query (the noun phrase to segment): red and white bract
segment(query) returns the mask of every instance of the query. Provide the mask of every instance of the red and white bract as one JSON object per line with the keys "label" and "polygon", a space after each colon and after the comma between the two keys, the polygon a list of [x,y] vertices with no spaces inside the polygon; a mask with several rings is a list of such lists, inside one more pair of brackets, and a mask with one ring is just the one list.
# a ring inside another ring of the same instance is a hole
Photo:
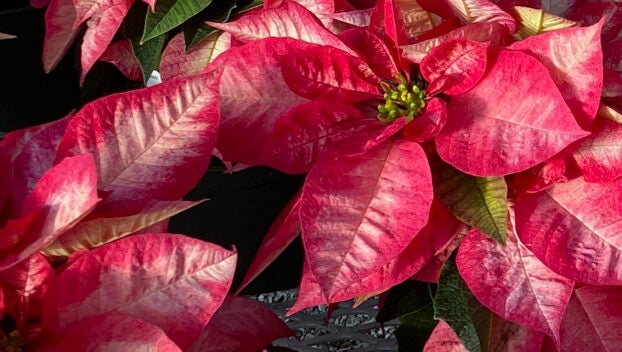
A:
{"label": "red and white bract", "polygon": [[30,257],[7,269],[0,272],[0,284],[6,311],[15,321],[16,325],[19,329],[24,329],[30,319],[38,319],[41,315],[41,300],[56,276],[52,268],[46,259],[40,253],[35,253]]}
{"label": "red and white bract", "polygon": [[34,351],[47,352],[84,351],[138,351],[161,352],[178,352],[182,351],[166,334],[162,329],[138,318],[128,315],[115,313],[87,317],[71,324],[65,328],[52,334],[45,336]]}
{"label": "red and white bract", "polygon": [[366,63],[379,77],[390,78],[396,78],[400,74],[399,67],[399,61],[397,57],[397,53],[393,53],[389,48],[385,41],[375,34],[371,32],[366,28],[354,28],[343,31],[339,35],[340,39],[350,47],[358,52],[362,57],[366,58]]}
{"label": "red and white bract", "polygon": [[592,134],[586,138],[572,155],[587,182],[607,182],[622,176],[622,146],[619,141],[622,139],[622,125],[618,122],[603,118],[598,118],[592,127]]}
{"label": "red and white bract", "polygon": [[[566,155],[558,155],[532,168],[514,176],[514,184],[519,191],[523,191],[533,193],[541,191],[551,187],[557,183],[569,181],[565,174],[566,170]],[[564,154],[563,152],[559,154]]]}
{"label": "red and white bract", "polygon": [[407,122],[405,116],[399,118],[387,125],[377,120],[368,118],[363,120],[353,122],[351,127],[346,124],[338,125],[335,129],[351,130],[355,130],[351,138],[342,140],[338,142],[333,151],[333,155],[338,156],[357,156],[364,155],[368,151],[382,144],[401,131]]}
{"label": "red and white bract", "polygon": [[5,301],[7,288],[10,288],[32,298],[36,298],[36,296],[40,296],[45,288],[46,283],[53,279],[55,275],[50,265],[45,258],[40,253],[35,253],[29,258],[6,270],[0,271],[0,282],[4,289],[5,293]]}
{"label": "red and white bract", "polygon": [[423,9],[417,1],[402,0],[398,0],[397,5],[404,23],[404,30],[409,41],[415,40],[421,35],[429,32],[441,24],[442,19],[438,16]]}
{"label": "red and white bract", "polygon": [[300,41],[330,46],[352,53],[352,51],[334,34],[327,30],[319,20],[308,10],[302,6],[292,1],[284,1],[275,8],[265,8],[248,14],[235,21],[224,23],[207,22],[212,26],[230,33],[235,38],[243,42],[247,42],[270,37],[287,37],[300,40]]}
{"label": "red and white bract", "polygon": [[4,33],[0,33],[0,40],[2,40],[13,39],[17,37],[14,35]]}
{"label": "red and white bract", "polygon": [[549,352],[543,346],[545,339],[545,335],[521,325],[510,322],[495,315],[492,316],[492,326],[490,332],[490,338],[488,351],[501,352],[507,351],[518,352],[534,352],[534,351]]}
{"label": "red and white bract", "polygon": [[443,321],[439,321],[426,343],[422,352],[468,352],[468,351],[459,338],[448,324]]}
{"label": "red and white bract", "polygon": [[208,64],[230,47],[231,43],[231,34],[224,32],[214,32],[207,37],[190,50],[186,52],[184,37],[183,33],[180,33],[171,39],[162,53],[159,69],[160,74],[163,81],[178,77],[190,76],[197,74],[204,70]]}
{"label": "red and white bract", "polygon": [[[614,98],[622,96],[622,72],[618,72],[605,67],[603,74],[603,89],[600,95],[604,98]],[[622,43],[622,40],[619,41]]]}
{"label": "red and white bract", "polygon": [[620,215],[622,211],[622,179],[604,183],[588,183],[580,177],[565,183],[559,183],[544,192],[533,194],[520,194],[516,201],[516,228],[521,241],[547,266],[558,273],[579,282],[601,285],[618,285],[622,283],[622,270],[621,251],[622,245]]}
{"label": "red and white bract", "polygon": [[559,329],[564,311],[572,293],[574,282],[554,272],[546,266],[517,239],[510,222],[508,228],[505,246],[476,230],[471,230],[460,246],[456,260],[460,274],[477,300],[505,319],[509,320],[551,336],[559,343]]}
{"label": "red and white bract", "polygon": [[370,24],[370,19],[373,8],[369,8],[371,9],[354,10],[343,12],[337,12],[331,16],[332,22],[332,26],[331,30],[335,33],[339,33],[348,29],[355,27],[366,27]]}
{"label": "red and white bract", "polygon": [[467,174],[478,176],[502,176],[522,171],[534,166],[558,153],[571,143],[590,134],[580,128],[558,90],[547,69],[537,60],[531,56],[521,52],[502,49],[481,81],[465,94],[453,96],[448,108],[448,122],[435,140],[438,153],[443,160]]}
{"label": "red and white bract", "polygon": [[4,228],[0,229],[0,271],[8,268],[25,259],[40,250],[89,213],[100,200],[97,195],[95,166],[91,155],[87,154],[66,158],[43,175],[33,190],[25,200],[17,218],[9,220]]}
{"label": "red and white bract", "polygon": [[582,128],[588,131],[598,110],[600,99],[600,94],[603,84],[603,57],[600,42],[600,37],[603,20],[594,26],[561,29],[530,37],[511,45],[510,49],[521,50],[530,54],[537,58],[549,71],[553,80]]}
{"label": "red and white bract", "polygon": [[[439,2],[448,7],[451,12],[456,16],[462,19],[463,22],[468,23],[475,23],[496,22],[501,24],[508,28],[509,32],[512,33],[516,30],[516,23],[513,17],[499,8],[499,7],[490,1],[484,0],[440,0]],[[443,6],[439,4],[438,6]]]}
{"label": "red and white bract", "polygon": [[327,46],[311,45],[299,42],[292,42],[290,52],[281,60],[283,76],[289,87],[294,93],[311,100],[329,100],[341,102],[345,104],[351,104],[375,97],[380,97],[380,79],[362,59],[337,49]]}
{"label": "red and white bract", "polygon": [[561,351],[573,352],[588,351],[603,352],[618,351],[622,339],[622,332],[619,328],[622,323],[622,292],[619,287],[595,286],[584,286],[576,289],[568,306],[561,327]]}
{"label": "red and white bract", "polygon": [[484,23],[478,23],[460,27],[440,36],[425,40],[412,44],[399,46],[403,51],[403,57],[415,63],[420,63],[433,48],[448,40],[457,39],[476,41],[484,43],[497,44],[497,45],[505,43],[508,34],[503,26],[494,22],[488,22]]}
{"label": "red and white bract", "polygon": [[[323,24],[326,28],[330,28],[332,21],[332,17],[336,10],[337,4],[334,0],[267,0],[263,2],[265,8],[272,8],[277,7],[284,2],[294,2],[302,6],[309,11],[315,15]],[[350,4],[345,4],[343,5],[348,6],[348,10],[352,9]]]}
{"label": "red and white bract", "polygon": [[417,143],[404,141],[388,141],[360,156],[335,159],[329,158],[319,160],[308,175],[303,189],[300,214],[303,240],[306,256],[310,271],[307,275],[313,275],[321,288],[320,294],[331,302],[354,283],[370,275],[390,262],[402,252],[427,222],[432,201],[432,188],[430,171],[424,152]]}
{"label": "red and white bract", "polygon": [[460,39],[449,40],[432,49],[426,57],[421,62],[421,73],[423,77],[429,84],[427,90],[429,94],[434,94],[442,90],[445,94],[456,95],[465,93],[478,83],[484,74],[487,66],[487,52],[488,44],[470,40]]}
{"label": "red and white bract", "polygon": [[120,40],[108,46],[99,59],[99,61],[108,62],[114,65],[127,77],[132,80],[138,81],[142,80],[142,74],[140,65],[133,52],[132,45],[129,40]]}
{"label": "red and white bract", "polygon": [[269,38],[229,49],[215,60],[210,67],[222,67],[222,72],[220,88],[221,117],[217,147],[224,161],[233,161],[251,165],[261,156],[261,152],[269,141],[273,132],[275,123],[281,114],[302,103],[310,101],[292,93],[282,76],[279,56],[291,50],[292,41],[281,38]]}
{"label": "red and white bract", "polygon": [[[90,18],[95,16],[99,13],[103,12],[111,8],[118,6],[125,6],[128,0],[77,0],[73,0],[74,5],[76,13],[76,17],[74,25],[74,28],[85,22]],[[130,1],[132,2],[135,0],[129,0]]]}
{"label": "red and white bract", "polygon": [[[435,244],[429,248],[423,244],[418,245],[425,248],[425,254],[419,256],[424,257],[425,265],[414,274],[411,279],[425,282],[438,283],[442,268],[460,244],[467,234],[470,228],[465,224],[455,218],[441,203],[438,199],[435,199],[432,206],[430,220],[426,226],[416,238],[417,242],[426,237],[421,235],[422,233],[431,238]],[[438,233],[442,234],[445,242],[437,241]],[[438,232],[439,227],[444,230]]]}
{"label": "red and white bract", "polygon": [[[181,349],[187,349],[195,341],[225,298],[233,277],[237,254],[212,244],[180,235],[166,234],[143,234],[125,238],[98,248],[77,258],[57,279],[57,292],[47,298],[46,307],[53,312],[47,316],[47,326],[53,326],[60,331],[85,318],[102,314],[119,313],[130,315],[161,328]],[[68,292],[65,287],[73,287]]]}
{"label": "red and white bract", "polygon": [[[17,159],[20,154],[24,153],[25,150],[42,148],[41,152],[57,150],[59,139],[63,134],[67,124],[73,114],[71,113],[64,117],[55,121],[12,131],[5,135],[0,142],[3,147],[7,148],[12,160]],[[52,162],[46,169],[46,172],[53,164]],[[62,135],[59,137],[58,134]],[[34,156],[29,157],[34,158]]]}
{"label": "red and white bract", "polygon": [[[369,136],[367,132],[372,125],[376,125],[376,121],[366,119],[359,110],[349,105],[319,101],[314,101],[299,105],[282,114],[274,124],[274,129],[262,152],[253,163],[272,167],[281,171],[294,174],[308,172],[321,155],[329,151],[338,152],[342,151],[336,145],[341,142],[346,143],[352,143],[352,139],[358,135]],[[362,143],[355,143],[345,150],[351,150]]]}
{"label": "red and white bract", "polygon": [[207,169],[215,142],[219,120],[218,97],[217,93],[218,73],[208,73],[202,75],[164,83],[148,88],[108,96],[88,104],[79,111],[70,122],[57,152],[57,160],[69,155],[91,153],[95,156],[100,190],[112,192],[106,201],[123,200],[135,201],[146,198],[153,198],[161,200],[179,200],[196,185]]}
{"label": "red and white bract", "polygon": [[56,151],[61,140],[62,136],[71,117],[71,114],[66,117],[56,121],[19,130],[13,131],[7,134],[1,143],[11,155],[14,167],[13,178],[10,189],[11,197],[11,208],[5,210],[13,216],[17,216],[26,198],[32,191],[39,180],[54,164]]}
{"label": "red and white bract", "polygon": [[370,22],[368,27],[371,32],[386,40],[394,45],[406,44],[408,40],[405,29],[401,11],[400,10],[397,5],[398,1],[394,0],[379,0],[376,5],[371,15]]}
{"label": "red and white bract", "polygon": [[42,56],[44,71],[47,73],[51,72],[58,64],[68,50],[79,31],[79,28],[74,28],[73,24],[76,17],[76,11],[72,0],[51,0],[45,14],[45,37],[43,47],[43,58]]}
{"label": "red and white bract", "polygon": [[435,97],[427,101],[424,112],[406,125],[403,130],[402,134],[404,139],[421,143],[426,141],[436,136],[442,129],[445,125],[447,120],[447,111],[445,101]]}
{"label": "red and white bract", "polygon": [[229,296],[225,300],[197,341],[190,347],[189,352],[237,352],[260,351],[276,339],[293,335],[293,333],[277,315],[261,303],[240,296]]}
{"label": "red and white bract", "polygon": [[81,67],[80,82],[83,83],[86,75],[95,63],[102,55],[112,41],[129,10],[135,0],[109,0],[111,3],[98,9],[87,22],[87,29],[84,36],[81,48]]}
{"label": "red and white bract", "polygon": [[363,295],[367,295],[371,292],[375,293],[382,292],[410,278],[426,265],[440,251],[445,248],[453,241],[461,227],[461,223],[442,206],[436,199],[432,204],[430,211],[430,218],[427,224],[414,238],[403,251],[382,267],[378,269],[339,292],[330,300],[321,294],[322,288],[306,260],[303,267],[303,276],[298,300],[288,313],[290,315],[298,311],[311,306],[348,300]]}
{"label": "red and white bract", "polygon": [[[142,231],[162,222],[176,214],[188,209],[201,202],[177,201],[160,201],[150,200],[145,204],[139,203],[140,208],[127,215],[114,214],[111,218],[106,214],[100,213],[96,210],[75,226],[64,233],[42,249],[42,253],[52,260],[62,260],[81,250],[92,249],[137,232]],[[166,231],[166,225],[163,230]]]}

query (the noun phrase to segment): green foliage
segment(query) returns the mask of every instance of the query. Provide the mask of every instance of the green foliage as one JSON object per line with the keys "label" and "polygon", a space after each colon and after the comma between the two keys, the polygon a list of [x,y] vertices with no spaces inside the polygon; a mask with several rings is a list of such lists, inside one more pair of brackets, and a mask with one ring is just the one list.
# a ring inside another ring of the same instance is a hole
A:
{"label": "green foliage", "polygon": [[207,21],[217,22],[221,23],[229,21],[235,15],[261,5],[264,1],[260,0],[236,0],[238,1],[217,2],[213,2],[205,9],[198,14],[187,21],[182,26],[186,47],[186,51],[190,50],[209,35],[217,29],[204,23]]}
{"label": "green foliage", "polygon": [[438,320],[443,320],[450,326],[461,340],[464,346],[471,352],[487,352],[487,347],[489,343],[492,320],[492,312],[478,302],[469,290],[464,281],[460,276],[455,261],[455,254],[446,262],[442,269],[434,301],[434,318]]}
{"label": "green foliage", "polygon": [[438,322],[434,318],[434,309],[431,304],[420,310],[407,314],[400,318],[400,325],[396,331],[395,334],[398,340],[399,352],[417,352],[422,350],[431,333]]}
{"label": "green foliage", "polygon": [[424,282],[409,280],[390,289],[385,299],[385,303],[379,312],[376,318],[377,321],[383,323],[407,314],[420,311],[432,306],[432,299],[434,290],[436,285]]}
{"label": "green foliage", "polygon": [[167,37],[167,34],[162,34],[147,41],[141,44],[142,27],[140,19],[148,12],[147,7],[143,5],[133,7],[128,15],[124,24],[123,31],[124,36],[131,41],[134,54],[140,65],[144,84],[146,84],[152,72],[159,67],[162,50]]}
{"label": "green foliage", "polygon": [[225,22],[230,19],[235,9],[239,6],[234,2],[216,2],[207,7],[206,9],[183,24],[182,28],[186,45],[186,51],[191,50],[192,48],[206,37],[216,31],[217,29],[206,24],[205,21],[220,22]]}
{"label": "green foliage", "polygon": [[150,74],[159,67],[162,51],[169,37],[181,30],[183,32],[187,50],[191,49],[217,29],[206,24],[205,21],[222,22],[229,21],[235,14],[260,6],[264,2],[260,0],[244,0],[220,2],[214,2],[210,0],[159,0],[156,6],[155,13],[151,12],[144,3],[136,3],[125,18],[122,32],[125,38],[131,41],[134,54],[141,68],[144,84],[148,81]]}
{"label": "green foliage", "polygon": [[153,38],[157,37],[180,25],[207,7],[213,0],[159,0],[156,5],[154,13],[148,12],[145,20],[144,31],[140,43],[142,44]]}
{"label": "green foliage", "polygon": [[421,351],[437,322],[434,318],[433,297],[436,285],[428,283],[412,280],[410,280],[392,288],[386,296],[385,303],[375,319],[379,322],[385,322],[400,317],[400,325],[395,333],[398,341],[399,351]]}
{"label": "green foliage", "polygon": [[505,244],[507,228],[507,185],[503,177],[477,177],[465,174],[440,160],[432,165],[433,179],[435,195],[448,209],[458,219],[486,234],[500,243]]}

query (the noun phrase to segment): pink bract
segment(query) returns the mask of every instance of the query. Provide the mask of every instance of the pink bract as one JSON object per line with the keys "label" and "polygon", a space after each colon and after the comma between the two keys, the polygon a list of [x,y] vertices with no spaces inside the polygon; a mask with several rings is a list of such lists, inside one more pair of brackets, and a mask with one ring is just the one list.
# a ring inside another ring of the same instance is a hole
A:
{"label": "pink bract", "polygon": [[167,335],[162,329],[130,315],[114,313],[91,316],[77,321],[52,335],[44,336],[43,340],[38,344],[36,351],[46,352],[59,351],[69,351],[115,349],[120,350],[130,347],[136,350],[144,350],[160,352],[178,352],[182,351]]}
{"label": "pink bract", "polygon": [[516,200],[516,226],[518,235],[522,242],[547,266],[558,273],[579,282],[601,285],[618,285],[622,280],[619,258],[620,253],[618,229],[621,202],[619,189],[622,179],[601,183],[587,183],[582,176],[566,183],[561,183],[543,192],[532,194],[521,194]]}
{"label": "pink bract", "polygon": [[[520,241],[512,231],[508,231],[505,247],[492,239],[473,229],[461,244],[456,261],[462,277],[478,300],[503,318],[548,335],[559,341],[559,329],[564,311],[572,292],[574,282],[554,272],[547,267]],[[481,277],[482,271],[490,273]],[[522,297],[518,300],[511,299],[512,297]]]}
{"label": "pink bract", "polygon": [[[235,8],[214,23],[195,17],[166,33],[166,48],[147,53],[127,31],[136,19],[131,12],[160,16],[168,4],[163,0],[50,0],[45,18],[43,71],[52,71],[77,36],[83,34],[79,56],[82,82],[98,60],[110,62],[130,78],[140,80],[143,71],[159,63],[163,84],[98,97],[58,121],[5,134],[0,146],[0,313],[16,324],[0,334],[0,350],[8,343],[24,345],[27,350],[134,349],[169,351],[253,351],[267,347],[274,339],[292,334],[284,323],[260,303],[229,295],[238,253],[207,242],[167,233],[168,218],[203,201],[183,200],[207,171],[212,157],[220,158],[229,172],[262,165],[290,174],[306,174],[303,186],[270,227],[238,291],[261,273],[300,234],[304,250],[298,300],[288,314],[322,303],[331,306],[349,299],[361,301],[379,293],[391,298],[405,280],[425,280],[436,316],[425,316],[430,336],[424,351],[464,351],[466,346],[478,346],[484,351],[614,351],[620,342],[622,266],[621,258],[622,170],[622,64],[622,13],[617,3],[606,0],[541,1],[537,0],[269,0],[254,9]],[[525,31],[534,24],[524,13],[545,14],[572,21],[572,28]],[[194,20],[218,29],[201,42],[191,25]],[[34,7],[46,6],[47,0],[30,0]],[[400,321],[406,327],[413,316],[411,311]],[[216,6],[207,6],[200,16],[209,15]],[[227,214],[237,221],[243,214]]]}
{"label": "pink bract", "polygon": [[[236,261],[236,253],[202,241],[171,234],[144,234],[129,237],[99,248],[78,258],[58,277],[55,294],[48,296],[45,302],[48,312],[46,324],[62,331],[81,319],[102,314],[119,313],[130,315],[160,328],[182,349],[188,348],[198,337],[224,299],[231,283]],[[57,291],[70,285],[74,288],[71,292]],[[184,316],[182,320],[170,320],[175,316]],[[98,275],[87,275],[94,272]]]}
{"label": "pink bract", "polygon": [[225,300],[197,341],[191,347],[188,351],[195,352],[211,351],[216,352],[235,352],[258,351],[270,344],[275,339],[292,336],[294,334],[278,316],[262,303],[238,296],[229,296]]}

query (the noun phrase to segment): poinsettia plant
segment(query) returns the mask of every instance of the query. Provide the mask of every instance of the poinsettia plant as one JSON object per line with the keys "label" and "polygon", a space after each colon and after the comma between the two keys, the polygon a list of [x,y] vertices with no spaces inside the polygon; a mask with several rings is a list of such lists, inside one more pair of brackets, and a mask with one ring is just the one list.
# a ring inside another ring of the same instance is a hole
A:
{"label": "poinsettia plant", "polygon": [[71,47],[75,39],[80,39],[80,84],[84,83],[87,75],[97,61],[105,61],[117,65],[131,80],[142,80],[147,83],[153,71],[158,68],[165,44],[169,36],[174,36],[183,41],[185,50],[193,48],[202,42],[201,47],[219,44],[217,30],[205,23],[206,20],[217,21],[225,21],[237,14],[258,6],[262,2],[250,0],[239,0],[224,2],[213,2],[209,0],[146,0],[142,1],[126,0],[31,0],[31,5],[36,8],[47,7],[45,18],[46,33],[43,49],[43,65],[46,72],[52,71]]}
{"label": "poinsettia plant", "polygon": [[[236,21],[217,25],[243,44],[225,51],[210,67],[221,69],[221,122],[216,149],[233,170],[264,164],[283,171],[308,173],[302,190],[270,232],[248,277],[254,276],[300,231],[305,248],[305,264],[298,301],[291,312],[317,304],[329,304],[382,292],[410,278],[439,282],[434,297],[434,317],[448,323],[468,350],[486,350],[521,341],[525,351],[580,348],[572,326],[564,326],[566,308],[584,285],[617,285],[620,271],[612,258],[600,251],[612,244],[616,210],[607,221],[600,207],[617,208],[615,160],[610,148],[617,143],[608,128],[617,128],[615,105],[601,103],[604,73],[601,34],[604,28],[620,31],[616,15],[602,12],[618,10],[605,3],[593,10],[587,5],[570,9],[591,19],[583,25],[541,10],[515,6],[507,11],[488,1],[407,2],[379,1],[366,18],[356,11],[356,27],[330,31],[300,5],[288,1],[269,5]],[[581,335],[586,341],[597,340],[605,346],[612,343],[600,337],[600,329],[616,329],[619,314],[604,320],[591,320],[597,334]],[[441,271],[448,246],[458,252]],[[529,336],[508,336],[511,329],[521,329]],[[300,18],[310,18],[303,31],[295,25]],[[428,345],[431,351],[442,335],[433,335]],[[501,341],[485,339],[493,334]]]}
{"label": "poinsettia plant", "polygon": [[[82,47],[82,79],[96,60],[111,61],[131,78],[144,78],[157,66],[163,82],[154,86],[102,97],[59,121],[9,133],[0,144],[0,261],[1,311],[10,325],[1,347],[49,350],[97,349],[107,344],[141,346],[165,350],[254,351],[291,332],[272,312],[236,295],[228,296],[235,266],[236,251],[166,232],[167,218],[197,204],[182,200],[208,168],[212,154],[222,160],[231,172],[261,165],[294,174],[306,174],[304,185],[270,228],[238,292],[262,271],[299,235],[304,245],[303,269],[298,299],[289,314],[308,307],[382,295],[384,304],[377,318],[381,322],[400,316],[399,343],[404,350],[447,351],[554,351],[615,350],[621,338],[622,267],[620,261],[622,94],[622,8],[613,1],[361,0],[274,0],[230,18],[198,17],[198,28],[211,28],[208,38],[180,33],[167,40],[163,36],[209,6],[210,2],[148,0],[149,7],[129,1],[52,0],[47,8],[44,65],[50,70],[87,20]],[[109,45],[124,20],[129,32],[141,34]],[[138,15],[127,15],[134,4]]]}
{"label": "poinsettia plant", "polygon": [[[31,350],[50,351],[114,349],[145,348],[167,351],[218,349],[257,350],[276,338],[290,335],[289,328],[273,313],[251,300],[227,296],[236,265],[237,253],[206,242],[166,232],[166,218],[197,204],[180,200],[197,182],[207,167],[214,142],[218,116],[217,78],[209,73],[200,80],[182,81],[153,89],[104,98],[61,120],[7,134],[0,146],[1,178],[0,201],[2,212],[0,235],[3,253],[0,268],[1,305],[5,330],[0,343],[2,350]],[[269,330],[260,325],[246,326],[243,331],[256,337],[250,340],[236,339],[240,331],[230,329],[222,320],[232,319],[242,326],[256,320],[268,322]],[[158,120],[146,119],[155,99],[160,99],[161,107],[170,111]],[[178,133],[189,128],[195,137],[177,140]],[[112,139],[126,134],[119,145]],[[177,96],[176,103],[167,102],[168,96]],[[143,146],[134,143],[144,137]]]}

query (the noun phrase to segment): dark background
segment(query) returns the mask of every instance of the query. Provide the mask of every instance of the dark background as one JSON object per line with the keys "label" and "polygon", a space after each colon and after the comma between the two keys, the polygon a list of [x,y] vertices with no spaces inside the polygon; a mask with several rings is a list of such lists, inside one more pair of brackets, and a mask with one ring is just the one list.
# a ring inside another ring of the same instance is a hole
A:
{"label": "dark background", "polygon": [[[44,34],[44,9],[32,9],[27,0],[0,0],[0,32],[17,36],[18,38],[0,41],[0,131],[6,132],[51,121],[60,118],[89,101],[112,92],[135,88],[137,83],[128,81],[110,64],[98,62],[87,76],[84,87],[79,86],[79,37],[55,70],[48,74],[44,73],[41,59]],[[209,200],[171,219],[169,231],[189,235],[222,245],[230,249],[235,246],[239,254],[238,268],[233,288],[237,286],[250,263],[265,233],[282,208],[302,184],[303,176],[286,175],[268,168],[253,168],[230,175],[223,173],[224,167],[215,159],[201,182],[186,198],[194,200],[205,199]],[[266,292],[298,286],[303,258],[301,242],[297,240],[278,260],[247,289],[245,293]]]}
{"label": "dark background", "polygon": [[50,121],[62,117],[79,104],[80,92],[78,84],[78,72],[74,66],[73,57],[69,55],[63,59],[58,68],[50,74],[44,74],[41,58],[44,29],[43,16],[45,11],[29,8],[29,1],[3,0],[0,3],[0,32],[17,36],[18,38],[0,41],[0,130],[7,131]]}

